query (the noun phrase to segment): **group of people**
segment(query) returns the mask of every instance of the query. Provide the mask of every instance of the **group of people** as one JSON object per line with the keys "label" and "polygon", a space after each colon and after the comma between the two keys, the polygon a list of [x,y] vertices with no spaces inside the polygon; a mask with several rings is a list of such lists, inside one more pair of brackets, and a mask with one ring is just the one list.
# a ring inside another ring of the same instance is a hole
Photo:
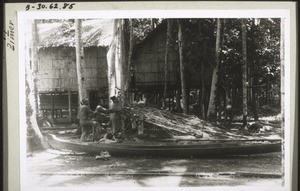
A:
{"label": "group of people", "polygon": [[[111,135],[116,135],[120,130],[121,137],[124,136],[124,123],[122,119],[122,105],[120,101],[116,96],[112,96],[110,99],[112,100],[112,105],[111,109],[107,109],[103,107],[101,103],[99,104],[95,110],[95,111],[91,110],[89,104],[90,106],[89,100],[86,98],[82,99],[80,105],[79,111],[78,113],[78,117],[81,129],[81,134],[80,141],[84,143],[87,139],[88,133],[90,129],[92,130],[93,134],[93,141],[98,140],[96,139],[101,140],[102,137],[111,137]],[[103,114],[110,114],[110,118],[109,125],[111,126],[111,130],[110,131],[103,126],[103,123],[105,123],[105,117],[103,117]]]}

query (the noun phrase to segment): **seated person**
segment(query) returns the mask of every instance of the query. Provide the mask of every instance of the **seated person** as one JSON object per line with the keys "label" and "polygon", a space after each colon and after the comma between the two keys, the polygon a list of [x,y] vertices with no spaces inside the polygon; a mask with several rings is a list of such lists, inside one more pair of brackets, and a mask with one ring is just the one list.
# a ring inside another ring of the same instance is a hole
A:
{"label": "seated person", "polygon": [[110,143],[114,143],[118,142],[115,138],[112,133],[108,132],[110,133],[105,134],[102,139],[99,140],[99,142]]}

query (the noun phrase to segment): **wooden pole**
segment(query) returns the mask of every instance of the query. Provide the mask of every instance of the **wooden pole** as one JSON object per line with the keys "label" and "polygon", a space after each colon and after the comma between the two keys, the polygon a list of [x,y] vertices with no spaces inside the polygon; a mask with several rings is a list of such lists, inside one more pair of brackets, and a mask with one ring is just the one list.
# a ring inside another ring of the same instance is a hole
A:
{"label": "wooden pole", "polygon": [[169,70],[168,64],[169,60],[168,61],[169,52],[169,48],[171,32],[171,20],[169,19],[167,19],[167,26],[166,43],[165,52],[164,69],[164,84],[163,101],[163,107],[165,110],[165,104],[167,96],[167,92],[169,79],[169,74],[168,70]]}
{"label": "wooden pole", "polygon": [[51,118],[52,122],[51,120],[52,124],[54,124],[54,104],[53,95],[51,92]]}
{"label": "wooden pole", "polygon": [[243,65],[242,63],[243,77],[242,79],[243,83],[243,126],[246,126],[247,124],[247,89],[248,85],[247,76],[247,52],[246,43],[247,39],[246,28],[246,20],[244,19],[241,20],[242,26],[242,51]]}
{"label": "wooden pole", "polygon": [[188,99],[187,92],[185,72],[185,65],[183,55],[183,43],[184,43],[182,31],[182,24],[179,19],[177,19],[178,25],[178,39],[179,49],[180,67],[181,87],[182,95],[183,109],[183,113],[187,114],[188,112]]}
{"label": "wooden pole", "polygon": [[130,87],[131,77],[133,74],[131,72],[131,68],[133,67],[132,63],[132,59],[133,43],[133,24],[132,19],[128,19],[129,21],[129,43],[128,58],[127,62],[128,60],[127,70],[128,74],[126,75],[128,76],[127,83],[127,88],[126,88],[128,92],[128,102],[131,103],[133,102],[133,93],[129,93],[130,92],[129,89],[134,87]]}
{"label": "wooden pole", "polygon": [[71,92],[72,91],[68,90],[68,101],[69,115],[69,122],[72,123],[72,111],[71,96]]}
{"label": "wooden pole", "polygon": [[217,91],[218,87],[217,86],[219,78],[219,70],[220,60],[221,42],[221,19],[218,18],[217,23],[216,41],[215,56],[215,66],[213,72],[211,86],[209,101],[209,103],[207,111],[207,118],[212,119],[216,119],[216,118],[217,110],[216,112],[217,105],[216,101],[217,95]]}
{"label": "wooden pole", "polygon": [[110,99],[111,96],[115,96],[116,94],[116,77],[115,72],[116,50],[116,44],[117,28],[117,24],[118,24],[116,19],[114,19],[114,25],[112,35],[113,33],[113,38],[108,51],[107,54],[107,64],[108,72],[107,70],[108,76],[108,90],[109,98],[108,96],[109,102],[109,107],[111,110],[112,106],[112,102]]}
{"label": "wooden pole", "polygon": [[38,89],[37,84],[37,80],[38,64],[38,60],[37,55],[38,51],[37,46],[39,42],[38,32],[37,25],[37,20],[35,20],[33,21],[32,30],[32,56],[33,72],[32,72],[34,87],[35,87],[33,91],[35,98],[35,104],[36,116],[37,118],[40,114],[39,97]]}
{"label": "wooden pole", "polygon": [[84,49],[81,38],[82,36],[82,23],[81,19],[75,19],[75,38],[76,42],[75,46],[76,50],[76,62],[77,76],[78,88],[79,104],[80,106],[80,102],[83,98],[87,98],[87,95],[85,83],[85,75],[84,56]]}

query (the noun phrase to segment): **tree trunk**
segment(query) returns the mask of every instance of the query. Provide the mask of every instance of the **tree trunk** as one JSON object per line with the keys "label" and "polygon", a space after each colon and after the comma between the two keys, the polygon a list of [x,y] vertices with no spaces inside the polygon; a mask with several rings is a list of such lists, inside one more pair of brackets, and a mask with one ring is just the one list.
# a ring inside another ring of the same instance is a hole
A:
{"label": "tree trunk", "polygon": [[176,101],[176,110],[177,112],[181,112],[182,110],[181,104],[180,101],[181,92],[180,94],[180,89],[179,87],[176,91],[175,99]]}
{"label": "tree trunk", "polygon": [[256,86],[258,83],[257,76],[255,75],[253,80],[252,87],[252,101],[251,101],[252,103],[254,118],[255,121],[258,121],[258,109],[257,104],[258,106],[257,102],[258,98],[257,100],[257,93]]}
{"label": "tree trunk", "polygon": [[215,55],[216,53],[215,60],[215,66],[213,71],[211,87],[209,103],[207,111],[207,118],[211,119],[215,119],[216,117],[216,97],[217,91],[218,75],[220,62],[221,38],[221,21],[219,18],[217,21],[216,44],[216,50]]}
{"label": "tree trunk", "polygon": [[185,76],[185,65],[183,55],[183,50],[184,42],[182,34],[182,25],[180,20],[178,19],[177,18],[178,26],[178,41],[179,49],[180,67],[180,71],[181,83],[182,97],[183,109],[183,113],[187,114],[188,112],[188,103],[186,83]]}
{"label": "tree trunk", "polygon": [[88,97],[87,94],[85,80],[86,75],[85,74],[84,52],[84,48],[83,46],[81,36],[82,38],[82,20],[80,19],[75,19],[75,38],[76,44],[75,42],[76,54],[76,67],[77,73],[78,89],[78,93],[79,103],[83,98],[87,98]]}
{"label": "tree trunk", "polygon": [[280,98],[281,102],[281,115],[282,119],[281,124],[282,130],[284,130],[284,120],[285,122],[284,113],[284,100],[285,96],[284,85],[284,73],[285,55],[285,35],[285,19],[283,18],[281,18],[280,35],[280,60],[281,74],[280,72],[281,78],[281,84],[280,88],[281,96]]}
{"label": "tree trunk", "polygon": [[[36,40],[37,34],[36,21],[32,21],[35,23],[31,23],[32,31],[29,30],[29,33],[32,32],[32,36],[28,34],[25,36],[27,36],[26,45],[26,58],[25,73],[26,107],[26,118],[27,130],[30,130],[32,128],[39,141],[40,145],[42,149],[46,149],[50,147],[49,146],[46,141],[38,126],[37,119],[38,104],[37,95],[36,75],[37,69],[37,57],[36,59],[37,53],[37,43],[37,38]],[[30,55],[30,52],[32,52],[32,55]],[[31,49],[32,51],[29,50]]]}
{"label": "tree trunk", "polygon": [[[108,66],[108,81],[109,97],[113,96],[117,96],[119,101],[120,106],[123,107],[124,103],[125,87],[125,78],[124,71],[128,71],[126,69],[125,49],[124,38],[124,26],[123,19],[114,19],[113,38],[109,50],[107,54]],[[123,117],[119,114],[113,113],[115,114],[111,114],[111,118],[113,133],[120,127],[122,137],[124,134],[124,124]],[[109,104],[109,108],[113,110],[113,102],[109,99],[110,100]]]}
{"label": "tree trunk", "polygon": [[[117,26],[117,22],[118,21],[114,20],[113,34],[113,38],[109,49],[107,55],[108,73],[108,91],[109,97],[116,95],[116,76],[115,72],[116,48],[116,38]],[[109,108],[111,109],[112,107],[112,102],[109,98]]]}
{"label": "tree trunk", "polygon": [[167,19],[167,28],[166,45],[165,54],[164,71],[164,86],[163,103],[163,107],[165,110],[166,106],[167,90],[168,82],[169,78],[168,69],[168,57],[169,49],[169,45],[171,34],[171,20],[169,19]]}
{"label": "tree trunk", "polygon": [[154,19],[150,19],[151,28],[154,29],[155,28],[155,24]]}
{"label": "tree trunk", "polygon": [[[124,23],[125,19],[116,19],[118,24],[117,30],[116,57],[115,64],[116,70],[115,68],[117,80],[116,81],[117,88],[120,92],[118,94],[121,107],[124,107],[124,103],[126,95],[125,95],[128,90],[126,85],[127,79],[127,69],[126,64],[127,64],[126,60],[125,45],[125,41],[124,36],[125,32]],[[121,135],[124,136],[125,132],[124,131],[124,119],[123,117],[116,119],[119,120],[117,124],[119,124],[118,129],[119,127],[121,131]]]}
{"label": "tree trunk", "polygon": [[116,19],[117,25],[116,47],[115,56],[116,56],[115,63],[116,83],[116,87],[119,92],[119,96],[121,96],[122,103],[124,101],[125,97],[125,91],[127,91],[125,88],[127,71],[126,66],[125,48],[124,37],[124,19]]}
{"label": "tree trunk", "polygon": [[[32,75],[34,75],[34,79],[33,84],[34,82],[34,87],[37,87],[37,83],[36,74],[38,72],[38,68],[37,51],[37,47],[39,40],[37,28],[37,21],[35,20],[33,21],[32,36],[32,55],[33,71]],[[39,117],[39,108],[40,110],[39,103],[39,99],[38,92],[37,88],[34,88],[35,105],[35,109],[37,118]]]}
{"label": "tree trunk", "polygon": [[31,74],[30,70],[26,69],[26,113],[26,119],[27,129],[29,130],[32,128],[39,141],[40,145],[42,149],[46,149],[50,147],[49,146],[46,141],[38,126],[36,115],[37,115],[35,108],[35,101],[34,91],[36,87],[34,86],[33,82],[34,78],[31,75]]}
{"label": "tree trunk", "polygon": [[[202,119],[205,119],[206,115],[205,110],[205,88],[204,71],[204,63],[203,59],[200,62],[200,85],[201,89],[198,91],[200,92],[199,99],[199,104],[200,110],[199,117],[200,115]],[[204,51],[206,47],[205,45],[205,41],[203,35],[202,29],[202,25],[200,23],[198,24],[199,34],[201,39],[202,47],[202,52],[200,53],[202,56],[202,58],[204,58]]]}
{"label": "tree trunk", "polygon": [[[251,62],[247,62],[252,65],[248,66],[250,79],[250,88],[248,88],[249,93],[250,91],[250,95],[249,99],[251,103],[253,114],[254,120],[257,121],[258,121],[258,110],[257,87],[256,87],[258,84],[258,77],[255,71],[256,68],[257,70],[257,62],[255,62],[256,58],[258,58],[258,54],[256,53],[257,45],[253,45],[249,48],[248,55],[250,55],[250,59],[248,59],[253,61]],[[256,23],[260,22],[259,21],[259,19],[254,19],[252,23],[251,24],[251,28],[249,36],[250,38],[253,37],[255,38],[255,31],[257,31],[257,28]]]}
{"label": "tree trunk", "polygon": [[199,104],[200,106],[201,113],[202,119],[205,119],[206,118],[205,111],[205,95],[206,93],[205,88],[204,73],[204,64],[202,60],[201,62],[201,70],[200,68],[201,72],[200,70],[201,74],[201,100]]}
{"label": "tree trunk", "polygon": [[[133,74],[131,73],[132,63],[132,59],[133,43],[133,26],[132,19],[128,19],[129,23],[128,22],[129,26],[128,25],[129,29],[129,42],[128,53],[128,57],[127,62],[128,60],[127,67],[128,78],[127,81],[127,85],[126,89],[132,88],[134,87],[130,87],[131,77]],[[126,97],[128,102],[131,102],[132,98],[130,93],[129,91]]]}
{"label": "tree trunk", "polygon": [[242,28],[242,55],[243,63],[242,67],[243,73],[242,81],[243,87],[243,126],[246,126],[247,124],[247,89],[248,85],[247,78],[247,52],[246,43],[247,39],[246,28],[246,20],[244,19],[241,20]]}

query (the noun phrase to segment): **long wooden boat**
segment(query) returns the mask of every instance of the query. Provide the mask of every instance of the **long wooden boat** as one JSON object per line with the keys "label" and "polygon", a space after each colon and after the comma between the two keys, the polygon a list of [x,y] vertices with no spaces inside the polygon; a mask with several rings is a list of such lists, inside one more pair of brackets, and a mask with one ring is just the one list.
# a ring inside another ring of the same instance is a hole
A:
{"label": "long wooden boat", "polygon": [[188,142],[178,143],[180,142],[172,143],[161,142],[159,143],[112,143],[112,144],[92,142],[84,142],[84,143],[67,140],[59,138],[52,134],[46,134],[47,139],[49,144],[53,149],[64,150],[69,150],[77,152],[84,152],[92,154],[98,154],[102,151],[107,151],[113,156],[132,156],[130,155],[139,156],[174,157],[210,157],[217,156],[240,155],[245,155],[266,153],[277,152],[281,152],[282,148],[282,144],[280,140],[276,141],[273,140],[261,142],[257,140],[255,141],[248,140],[238,141],[220,141],[216,142],[211,140],[194,143]]}

